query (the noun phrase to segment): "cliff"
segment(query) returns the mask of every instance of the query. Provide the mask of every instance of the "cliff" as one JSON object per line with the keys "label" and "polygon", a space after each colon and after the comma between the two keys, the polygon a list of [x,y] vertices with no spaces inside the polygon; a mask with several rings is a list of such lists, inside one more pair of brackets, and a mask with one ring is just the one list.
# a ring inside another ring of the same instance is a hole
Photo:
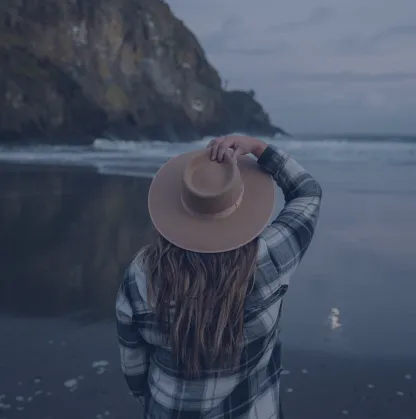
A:
{"label": "cliff", "polygon": [[283,131],[272,125],[266,113],[250,92],[228,92],[223,89],[219,75],[206,59],[204,52],[194,35],[172,13],[168,5],[160,0],[2,0],[0,4],[0,58],[2,65],[0,72],[0,141],[16,141],[29,138],[36,138],[51,142],[90,141],[91,137],[110,133],[124,138],[137,139],[141,136],[157,139],[191,140],[200,136],[223,134],[232,131],[242,131],[253,134],[270,135]]}

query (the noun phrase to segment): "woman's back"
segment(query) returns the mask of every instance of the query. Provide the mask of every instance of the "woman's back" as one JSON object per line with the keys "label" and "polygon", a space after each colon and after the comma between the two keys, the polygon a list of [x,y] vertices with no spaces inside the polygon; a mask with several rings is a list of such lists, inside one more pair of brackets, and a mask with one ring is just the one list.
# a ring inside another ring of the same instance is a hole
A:
{"label": "woman's back", "polygon": [[280,418],[279,379],[281,365],[280,358],[279,323],[283,296],[288,288],[289,280],[302,258],[312,238],[318,215],[321,193],[318,183],[284,152],[269,147],[260,154],[258,162],[265,172],[270,173],[284,192],[286,205],[277,218],[254,239],[232,250],[206,253],[183,249],[157,234],[154,242],[140,252],[129,268],[121,286],[117,302],[118,331],[123,371],[132,392],[144,404],[144,417],[155,418],[188,417],[193,418]]}

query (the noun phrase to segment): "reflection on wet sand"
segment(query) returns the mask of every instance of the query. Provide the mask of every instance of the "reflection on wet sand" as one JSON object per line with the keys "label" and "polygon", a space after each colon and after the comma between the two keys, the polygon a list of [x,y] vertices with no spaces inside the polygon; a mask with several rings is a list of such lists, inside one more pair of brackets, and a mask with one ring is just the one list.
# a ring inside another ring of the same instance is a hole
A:
{"label": "reflection on wet sand", "polygon": [[102,314],[113,314],[114,298],[121,276],[129,261],[142,244],[149,226],[146,196],[149,181],[145,179],[101,176],[91,171],[59,168],[48,168],[13,166],[2,166],[0,180],[0,235],[3,249],[0,253],[0,308],[4,311],[43,315],[61,314],[79,308],[91,307]]}
{"label": "reflection on wet sand", "polygon": [[336,308],[332,308],[328,318],[330,325],[331,330],[339,329],[342,326],[340,322],[340,310]]}

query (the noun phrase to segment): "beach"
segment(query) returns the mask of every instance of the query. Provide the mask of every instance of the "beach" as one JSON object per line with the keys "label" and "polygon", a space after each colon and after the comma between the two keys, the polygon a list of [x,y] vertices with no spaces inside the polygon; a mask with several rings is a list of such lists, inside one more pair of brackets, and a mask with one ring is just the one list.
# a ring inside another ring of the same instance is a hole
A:
{"label": "beach", "polygon": [[[137,417],[137,406],[129,392],[120,371],[114,320],[114,299],[118,284],[129,261],[144,242],[149,229],[146,195],[151,179],[142,177],[100,173],[92,168],[57,165],[3,163],[0,168],[0,227],[1,239],[0,328],[3,339],[0,348],[0,418],[52,419]],[[289,419],[321,418],[388,419],[414,419],[416,412],[416,308],[414,301],[416,286],[416,165],[379,162],[325,162],[303,159],[302,163],[321,183],[324,195],[322,209],[316,236],[301,266],[293,279],[284,302],[282,331],[284,368],[281,387],[285,417]]]}

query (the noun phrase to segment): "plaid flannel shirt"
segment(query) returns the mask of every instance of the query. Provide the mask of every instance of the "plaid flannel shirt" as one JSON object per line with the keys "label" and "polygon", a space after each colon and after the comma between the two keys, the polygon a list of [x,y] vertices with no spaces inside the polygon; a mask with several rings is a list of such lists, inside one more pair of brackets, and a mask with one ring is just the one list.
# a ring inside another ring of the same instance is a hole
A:
{"label": "plaid flannel shirt", "polygon": [[116,306],[118,337],[120,348],[122,369],[130,389],[142,405],[143,413],[139,416],[148,419],[192,419],[196,418],[259,419],[281,419],[279,392],[279,381],[281,369],[281,346],[279,338],[279,323],[283,297],[287,290],[289,281],[311,242],[317,221],[321,199],[321,188],[315,179],[282,150],[269,146],[258,160],[259,165],[272,176],[284,193],[286,203],[279,215],[260,235],[254,286],[250,294],[246,297],[245,310],[244,347],[238,372],[221,374],[216,371],[205,371],[201,379],[185,380],[177,369],[147,300],[146,278],[138,256],[129,267],[119,290]]}

